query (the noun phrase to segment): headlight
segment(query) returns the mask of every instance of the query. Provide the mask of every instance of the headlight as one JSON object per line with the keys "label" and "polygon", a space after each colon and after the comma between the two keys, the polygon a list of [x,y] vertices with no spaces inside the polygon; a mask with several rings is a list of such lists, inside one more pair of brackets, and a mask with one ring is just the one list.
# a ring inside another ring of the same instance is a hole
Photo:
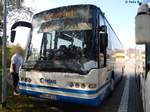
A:
{"label": "headlight", "polygon": [[85,88],[86,86],[83,82],[81,85],[81,88]]}
{"label": "headlight", "polygon": [[75,87],[78,88],[80,87],[80,84],[79,83],[75,83]]}
{"label": "headlight", "polygon": [[74,87],[74,83],[72,82],[70,82],[69,85],[70,87]]}
{"label": "headlight", "polygon": [[20,80],[23,82],[29,82],[30,83],[32,81],[31,78],[25,77],[20,77]]}
{"label": "headlight", "polygon": [[21,77],[20,80],[23,81],[24,81],[24,77]]}
{"label": "headlight", "polygon": [[94,83],[90,83],[92,84],[89,84],[89,88],[92,89],[96,88],[98,86]]}
{"label": "headlight", "polygon": [[43,79],[45,78],[41,78],[40,81],[42,84],[43,84],[45,80]]}
{"label": "headlight", "polygon": [[96,83],[87,83],[73,82],[69,82],[68,85],[69,87],[73,88],[76,87],[74,88],[79,88],[86,89],[84,88],[94,89],[98,86],[97,85]]}
{"label": "headlight", "polygon": [[27,80],[29,79],[25,78],[25,82],[29,81]]}
{"label": "headlight", "polygon": [[29,78],[27,78],[27,82],[29,82],[30,84],[31,80],[30,78]]}

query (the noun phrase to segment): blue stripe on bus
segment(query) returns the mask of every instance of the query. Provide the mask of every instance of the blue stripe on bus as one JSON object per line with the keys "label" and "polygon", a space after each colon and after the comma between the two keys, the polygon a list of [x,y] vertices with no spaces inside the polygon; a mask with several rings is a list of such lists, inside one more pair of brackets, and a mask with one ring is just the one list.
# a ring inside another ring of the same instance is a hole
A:
{"label": "blue stripe on bus", "polygon": [[59,91],[70,93],[74,93],[83,94],[96,94],[97,93],[108,84],[110,83],[108,82],[99,88],[95,90],[81,90],[69,89],[63,88],[51,87],[38,85],[32,84],[22,83],[18,82],[20,83],[17,85],[22,86],[36,88],[41,88],[50,90]]}
{"label": "blue stripe on bus", "polygon": [[[56,95],[54,96],[56,96],[56,100],[62,102],[69,102],[79,104],[89,105],[94,106],[98,106],[103,101],[105,97],[107,97],[110,92],[110,88],[109,87],[106,89],[106,93],[103,93],[98,96],[95,98],[91,99],[77,98],[68,96]],[[32,91],[28,90],[19,89],[18,93],[19,92],[22,94],[32,96],[41,98],[41,95],[46,93]],[[45,99],[47,99],[46,97]],[[102,96],[104,97],[101,97]]]}

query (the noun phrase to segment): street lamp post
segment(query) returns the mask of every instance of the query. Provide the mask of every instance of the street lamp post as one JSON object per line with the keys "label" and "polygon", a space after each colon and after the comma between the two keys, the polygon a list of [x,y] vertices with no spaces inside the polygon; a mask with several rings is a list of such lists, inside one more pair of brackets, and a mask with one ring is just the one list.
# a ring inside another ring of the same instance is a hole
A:
{"label": "street lamp post", "polygon": [[4,0],[3,3],[3,43],[2,58],[2,107],[5,108],[7,103],[7,68],[6,70],[7,66],[7,50],[6,52],[7,48],[6,50],[7,35],[7,0]]}

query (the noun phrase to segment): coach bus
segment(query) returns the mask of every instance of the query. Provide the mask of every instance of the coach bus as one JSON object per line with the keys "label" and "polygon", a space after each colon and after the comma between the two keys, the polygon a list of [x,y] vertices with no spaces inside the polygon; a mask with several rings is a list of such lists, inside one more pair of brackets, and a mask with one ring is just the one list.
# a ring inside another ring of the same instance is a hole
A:
{"label": "coach bus", "polygon": [[70,6],[66,6],[52,9],[41,12],[34,15],[33,18],[32,23],[30,23],[23,21],[16,22],[11,29],[11,41],[13,42],[15,39],[15,35],[18,31],[14,30],[18,27],[27,27],[31,29],[28,39],[23,65],[20,69],[19,78],[19,93],[26,95],[64,102],[68,102],[89,105],[96,106],[100,104],[114,89],[115,84],[121,79],[124,67],[124,63],[116,60],[114,55],[117,51],[124,50],[123,46],[116,34],[105,17],[103,12],[97,6],[91,5],[74,5]]}
{"label": "coach bus", "polygon": [[136,66],[135,69],[139,85],[139,89],[141,94],[142,101],[144,112],[149,112],[150,108],[150,75],[150,7],[146,4],[142,4],[139,8],[137,14],[135,18],[135,25],[136,45],[137,43],[136,48],[139,52],[140,51],[138,55],[135,57],[138,57],[136,62]]}

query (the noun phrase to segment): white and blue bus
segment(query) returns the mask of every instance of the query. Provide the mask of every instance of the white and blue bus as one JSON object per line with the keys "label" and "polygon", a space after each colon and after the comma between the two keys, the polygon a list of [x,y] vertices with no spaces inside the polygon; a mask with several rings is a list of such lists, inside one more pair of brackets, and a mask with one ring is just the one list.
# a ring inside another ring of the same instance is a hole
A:
{"label": "white and blue bus", "polygon": [[32,23],[21,21],[17,22],[12,26],[11,37],[11,41],[13,42],[15,38],[16,28],[21,26],[31,28],[30,35],[27,42],[26,51],[23,64],[20,70],[19,77],[19,90],[18,90],[21,94],[53,100],[82,104],[84,104],[96,106],[102,102],[105,97],[109,95],[114,89],[115,84],[121,79],[124,69],[124,65],[123,60],[117,60],[117,53],[121,51],[125,52],[122,44],[114,31],[105,17],[103,12],[97,7],[93,5],[73,5],[71,6],[66,6],[52,9],[35,14],[33,17]]}
{"label": "white and blue bus", "polygon": [[137,14],[135,18],[135,35],[136,45],[137,43],[136,48],[139,53],[136,56],[136,61],[135,72],[137,77],[137,81],[139,85],[139,88],[142,101],[143,107],[144,112],[149,112],[150,110],[150,6],[147,4],[142,4],[138,9]]}

